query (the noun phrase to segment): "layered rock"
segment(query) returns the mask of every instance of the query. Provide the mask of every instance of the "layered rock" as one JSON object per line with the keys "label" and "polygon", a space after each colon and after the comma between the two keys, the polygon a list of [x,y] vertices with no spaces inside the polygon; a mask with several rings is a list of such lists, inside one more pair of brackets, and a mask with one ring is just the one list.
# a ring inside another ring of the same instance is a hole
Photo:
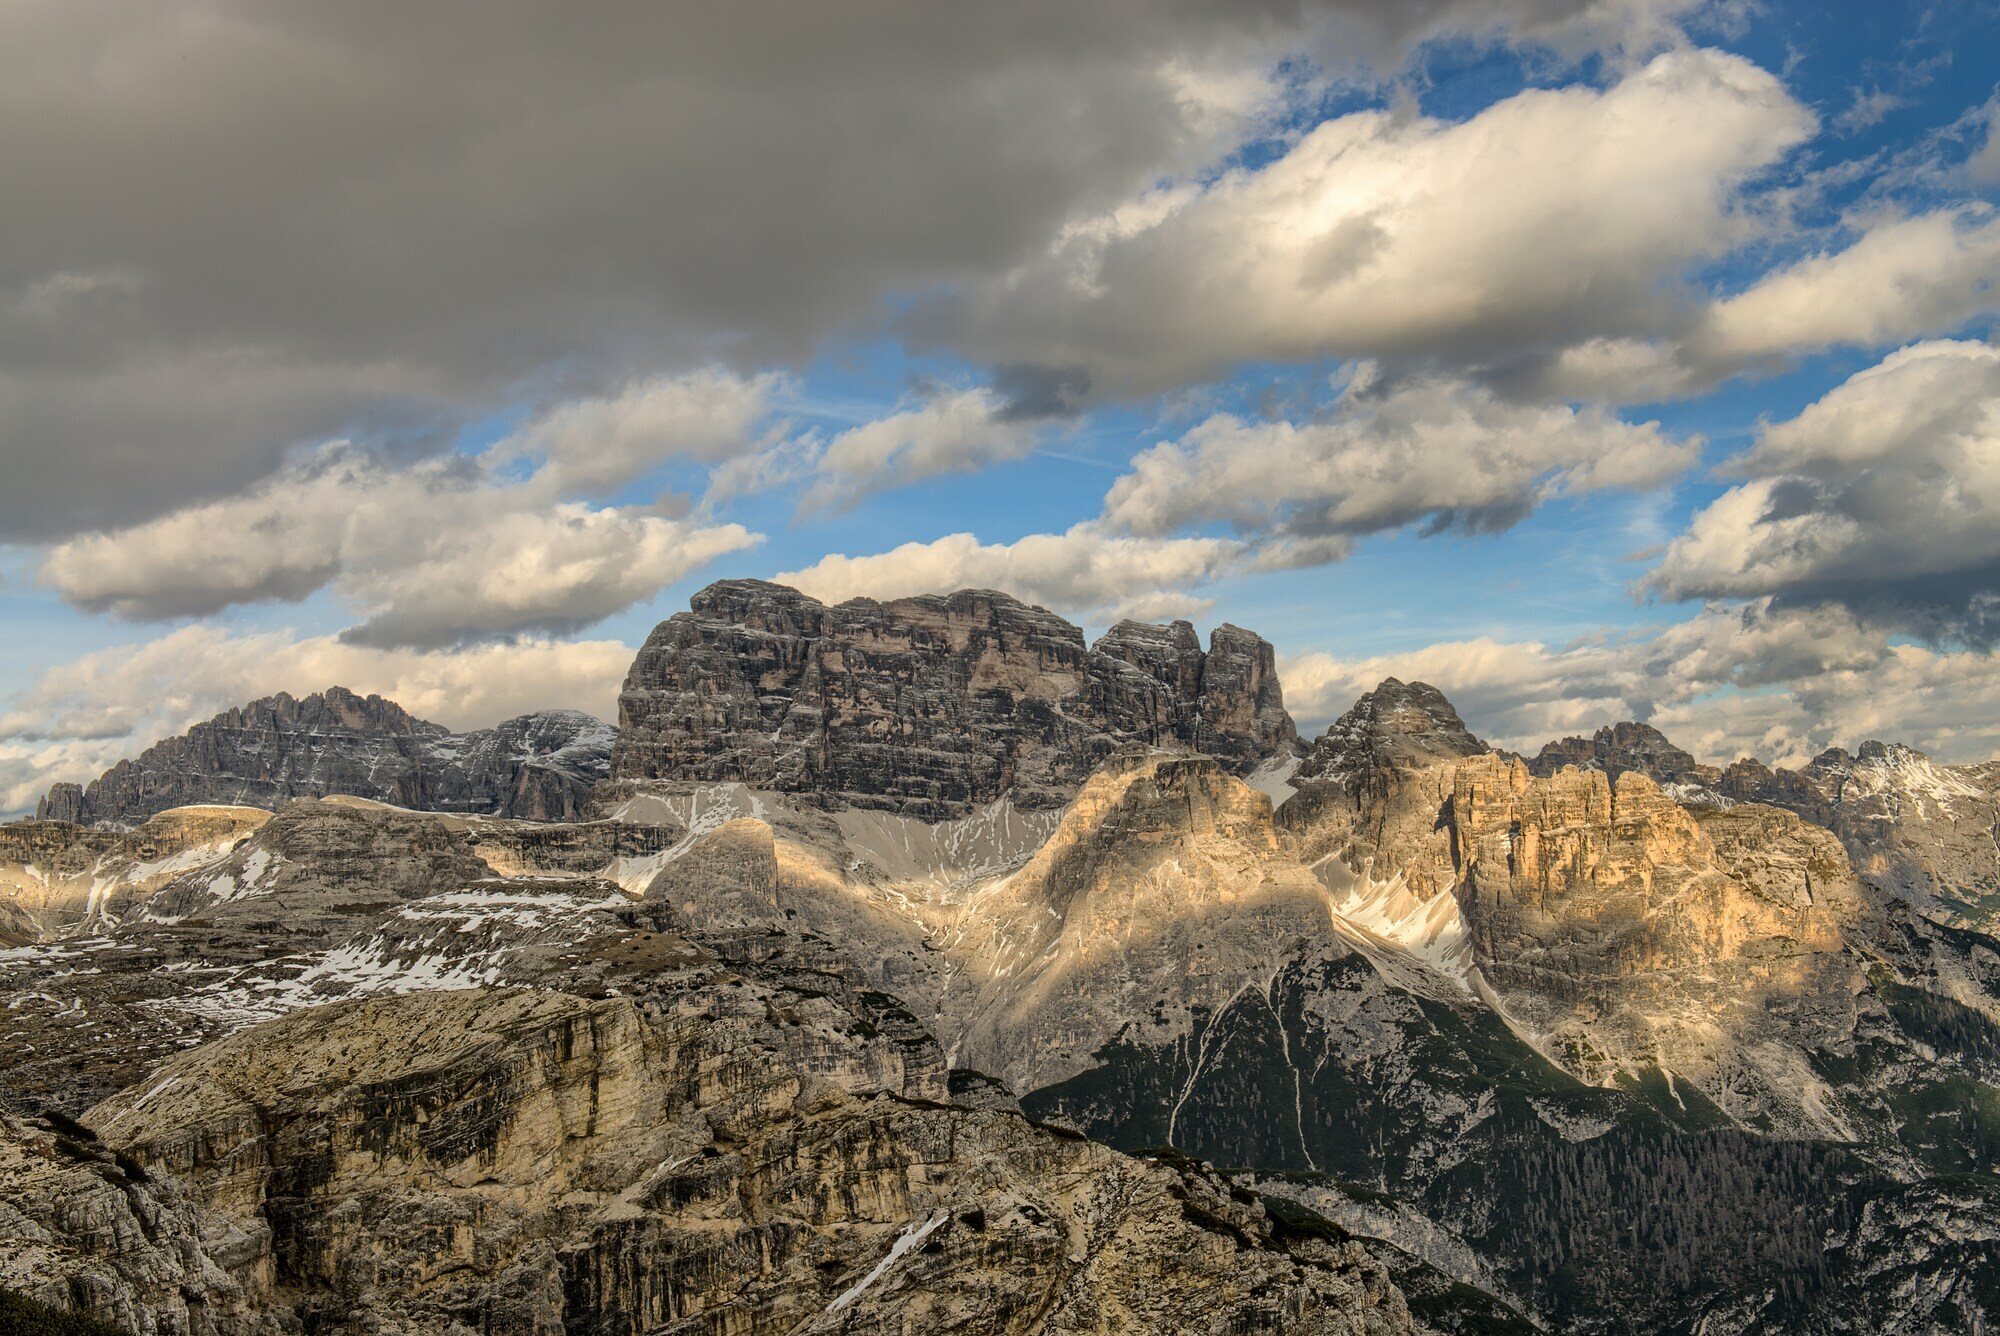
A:
{"label": "layered rock", "polygon": [[[328,1332],[476,1329],[497,1334],[554,1330],[770,1333],[893,1332],[940,1324],[972,1333],[1263,1331],[1390,1336],[1416,1330],[1396,1288],[1360,1248],[1276,1222],[1255,1199],[1194,1168],[1134,1160],[1003,1113],[949,1105],[928,1087],[904,1088],[838,1058],[855,1023],[826,1000],[754,985],[686,994],[595,999],[552,993],[437,994],[307,1012],[192,1053],[88,1117],[108,1144],[153,1177],[181,1182],[216,1236],[233,1228],[245,1241],[229,1271],[256,1317]],[[257,1329],[225,1316],[219,1334]]]}
{"label": "layered rock", "polygon": [[1296,855],[1319,871],[1330,888],[1343,893],[1373,873],[1379,881],[1400,878],[1417,902],[1429,902],[1452,887],[1456,872],[1441,817],[1450,797],[1456,763],[1488,752],[1487,746],[1468,730],[1449,701],[1433,686],[1390,678],[1363,696],[1313,743],[1293,780],[1297,792],[1280,808],[1279,821]]}
{"label": "layered rock", "polygon": [[156,815],[131,831],[90,829],[59,821],[30,820],[0,825],[0,906],[5,906],[7,918],[32,940],[100,929],[116,921],[119,911],[143,900],[187,870],[223,858],[270,819],[269,812],[247,807],[202,806],[175,809]]}
{"label": "layered rock", "polygon": [[1625,771],[1638,771],[1669,791],[1679,788],[1692,792],[1714,787],[1721,775],[1715,767],[1702,765],[1650,725],[1627,721],[1600,728],[1591,738],[1571,737],[1546,744],[1537,756],[1526,762],[1531,773],[1549,778],[1566,766],[1603,771],[1613,783]]}
{"label": "layered rock", "polygon": [[1234,627],[1219,628],[1204,653],[1187,625],[1153,629],[1126,622],[1088,649],[1078,628],[1051,613],[991,590],[827,607],[793,589],[754,581],[724,581],[697,593],[689,610],[658,626],[635,661],[620,699],[620,736],[612,767],[614,781],[726,782],[936,820],[963,817],[1004,794],[1026,809],[1060,805],[1111,752],[1128,742],[1217,754],[1243,772],[1292,742],[1269,644]]}
{"label": "layered rock", "polygon": [[413,809],[487,813],[543,820],[573,819],[586,808],[593,785],[606,774],[613,737],[608,725],[577,711],[546,711],[461,735],[413,716],[391,701],[335,688],[296,699],[283,693],[226,712],[115,766],[80,792],[72,785],[56,785],[39,805],[42,814],[71,822],[134,825],[170,808],[200,804],[248,805],[273,810],[296,798],[349,794]]}
{"label": "layered rock", "polygon": [[1494,755],[1465,761],[1456,768],[1450,824],[1459,874],[1457,897],[1481,970],[1510,1010],[1567,1067],[1593,1082],[1658,1066],[1691,1078],[1734,1116],[1746,1122],[1834,1132],[1833,1125],[1814,1126],[1816,1097],[1793,1086],[1806,1064],[1775,1056],[1770,1070],[1745,1070],[1744,1055],[1776,1039],[1799,1053],[1839,1042],[1855,1028],[1852,997],[1858,974],[1844,934],[1868,909],[1837,840],[1786,812],[1750,804],[1724,811],[1684,809],[1641,773],[1625,770],[1614,783],[1601,771],[1567,768],[1541,779],[1518,761]]}

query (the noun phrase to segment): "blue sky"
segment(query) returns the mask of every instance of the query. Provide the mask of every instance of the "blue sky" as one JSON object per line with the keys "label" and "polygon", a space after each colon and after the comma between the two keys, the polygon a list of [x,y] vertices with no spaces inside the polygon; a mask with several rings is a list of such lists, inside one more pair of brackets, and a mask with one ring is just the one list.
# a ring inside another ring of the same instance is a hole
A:
{"label": "blue sky", "polygon": [[800,8],[776,38],[745,14],[650,15],[630,32],[571,32],[524,2],[488,16],[495,40],[476,56],[455,38],[470,12],[376,30],[366,15],[108,3],[27,5],[1,75],[27,205],[0,249],[0,688],[0,811],[249,696],[344,683],[461,727],[548,704],[610,712],[629,649],[713,578],[783,576],[827,600],[989,584],[1062,611],[1094,634],[1122,615],[1245,624],[1277,643],[1295,715],[1317,727],[1387,672],[1437,681],[1488,737],[1514,747],[1626,717],[1650,718],[1703,757],[1791,760],[1879,734],[1967,760],[2000,752],[2000,588],[2000,140],[2000,4],[1714,4],[1691,0],[1461,0],[1424,11],[1362,0],[1290,9],[1025,6],[1006,17],[915,12],[879,28]]}

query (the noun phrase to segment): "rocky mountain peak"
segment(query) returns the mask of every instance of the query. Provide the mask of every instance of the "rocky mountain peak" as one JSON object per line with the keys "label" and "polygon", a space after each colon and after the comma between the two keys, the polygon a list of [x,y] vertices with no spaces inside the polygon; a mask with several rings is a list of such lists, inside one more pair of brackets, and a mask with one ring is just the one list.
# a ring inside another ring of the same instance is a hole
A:
{"label": "rocky mountain peak", "polygon": [[1435,687],[1423,682],[1405,683],[1391,676],[1361,698],[1317,739],[1299,773],[1299,779],[1336,779],[1385,764],[1414,766],[1486,753],[1491,748],[1468,730],[1449,699]]}
{"label": "rocky mountain peak", "polygon": [[1243,773],[1294,740],[1268,643],[1235,627],[1218,628],[1206,652],[1187,623],[1158,628],[1123,622],[1088,649],[1080,629],[1053,613],[992,590],[969,590],[881,602],[861,598],[830,607],[796,590],[759,581],[724,581],[697,593],[688,610],[658,625],[635,660],[620,699],[621,736],[612,762],[613,779],[625,784],[734,782],[808,796],[825,807],[868,807],[933,820],[957,818],[1006,793],[1023,809],[1060,805],[1096,765],[1128,742],[1215,754]]}
{"label": "rocky mountain peak", "polygon": [[1541,777],[1552,776],[1565,765],[1604,771],[1612,780],[1629,771],[1639,772],[1661,784],[1706,785],[1714,780],[1719,772],[1698,763],[1692,755],[1673,743],[1653,725],[1634,721],[1623,721],[1598,729],[1591,738],[1571,737],[1546,744],[1528,763],[1531,773]]}
{"label": "rocky mountain peak", "polygon": [[164,810],[200,804],[246,805],[273,810],[296,798],[347,794],[410,808],[563,819],[579,815],[609,764],[613,729],[578,710],[548,710],[461,735],[412,715],[396,702],[335,686],[299,698],[283,692],[228,710],[113,767],[87,786],[57,785],[38,808],[48,819],[133,826]]}

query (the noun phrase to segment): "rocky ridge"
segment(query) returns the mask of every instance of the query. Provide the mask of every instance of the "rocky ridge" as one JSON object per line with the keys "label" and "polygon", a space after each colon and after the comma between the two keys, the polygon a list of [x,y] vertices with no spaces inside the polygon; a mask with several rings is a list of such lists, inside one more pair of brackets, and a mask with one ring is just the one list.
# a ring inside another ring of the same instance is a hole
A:
{"label": "rocky ridge", "polygon": [[593,787],[607,772],[613,736],[609,725],[574,710],[545,711],[460,735],[417,718],[390,701],[333,687],[298,699],[283,693],[230,710],[115,766],[88,785],[56,784],[38,805],[37,818],[72,823],[135,826],[164,811],[194,805],[233,805],[275,809],[296,798],[348,794],[414,809],[484,813],[542,820],[573,819],[587,807]]}
{"label": "rocky ridge", "polygon": [[824,805],[876,808],[934,821],[962,817],[1005,794],[1020,808],[1059,807],[1103,759],[1128,742],[1215,754],[1243,774],[1293,743],[1269,643],[1236,627],[1219,627],[1205,652],[1186,623],[1161,628],[1123,622],[1087,649],[1080,630],[1060,617],[997,592],[973,590],[880,603],[861,599],[830,607],[787,587],[754,581],[723,581],[695,594],[689,611],[660,624],[636,658],[620,698],[620,733],[612,764],[612,785],[737,782],[778,792],[811,795]]}
{"label": "rocky ridge", "polygon": [[[948,1258],[1005,1312],[1057,1313],[1079,1330],[1365,1330],[1395,1306],[1329,1309],[1309,1237],[1404,1293],[1416,1319],[1448,1331],[1957,1331],[2000,1310],[2000,1267],[1976,1241],[2000,1234],[2000,945],[1854,866],[1836,834],[1749,794],[1765,781],[1747,764],[1712,772],[1636,725],[1524,760],[1490,752],[1433,687],[1386,681],[1312,744],[1197,755],[1189,735],[1258,693],[1217,688],[1190,629],[1123,626],[1094,649],[982,594],[859,608],[836,642],[786,629],[790,592],[753,584],[738,677],[690,650],[681,722],[659,725],[686,770],[605,784],[589,821],[534,823],[481,814],[418,814],[352,798],[302,803],[198,850],[164,879],[96,898],[97,913],[5,953],[0,1103],[85,1116],[103,1140],[60,1146],[18,1119],[7,1135],[137,1201],[125,1155],[227,1247],[204,1311],[264,1322],[503,1331],[606,1314],[618,1330],[895,1330],[960,1314],[925,1259]],[[149,1235],[114,1229],[77,1248],[11,1184],[53,1182],[19,1156],[0,1167],[0,1236],[45,1233],[35,1270],[0,1259],[0,1282],[111,1313],[126,1273],[103,1259]],[[1918,758],[1872,747],[1799,780],[1890,827],[1948,795]],[[1118,708],[1159,733],[1079,732],[1035,703],[1074,651],[1135,686]],[[818,737],[824,755],[789,781],[739,724],[701,731],[768,685],[779,727]],[[973,748],[958,772],[920,752],[884,777],[880,701],[929,702],[923,736]],[[1231,1242],[1250,1293],[1191,1267],[1220,1310],[1164,1277],[1158,1254],[1207,1247],[1174,1221]],[[38,822],[28,843],[119,867],[114,833]],[[1045,725],[1096,750],[1080,779],[1048,757]],[[1016,1244],[1042,1222],[1064,1238],[1062,1278]],[[1016,758],[997,788],[977,788],[985,754]],[[1109,1206],[1072,1186],[1115,1183]],[[1180,1154],[1231,1167],[1233,1184]]]}

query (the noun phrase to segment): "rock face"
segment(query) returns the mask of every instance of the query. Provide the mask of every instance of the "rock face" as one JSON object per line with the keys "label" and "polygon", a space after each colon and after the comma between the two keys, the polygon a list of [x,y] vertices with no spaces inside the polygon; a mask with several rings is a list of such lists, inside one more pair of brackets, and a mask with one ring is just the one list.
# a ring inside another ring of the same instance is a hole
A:
{"label": "rock face", "polygon": [[410,715],[393,702],[336,687],[298,699],[282,693],[232,710],[115,766],[78,793],[74,785],[55,785],[39,806],[47,819],[134,825],[171,808],[202,804],[246,805],[274,810],[294,798],[349,794],[413,809],[487,813],[543,820],[574,819],[587,805],[592,787],[607,771],[613,737],[610,727],[577,711],[548,711],[511,720],[490,729],[458,734]]}
{"label": "rock face", "polygon": [[1536,776],[1552,777],[1564,764],[1603,771],[1614,780],[1629,770],[1646,775],[1679,801],[1714,809],[1741,802],[1777,806],[1838,834],[1859,876],[1868,884],[1939,919],[1991,932],[2000,925],[2000,765],[1940,766],[1920,751],[1898,744],[1868,741],[1853,754],[1837,747],[1822,753],[1801,769],[1773,768],[1754,758],[1742,758],[1723,769],[1701,764],[1649,726],[1626,722],[1600,729],[1592,739],[1573,738],[1547,744],[1528,766]]}
{"label": "rock face", "polygon": [[620,736],[611,767],[614,781],[734,782],[844,805],[895,811],[933,821],[960,816],[1005,794],[1025,809],[1058,805],[1110,754],[1126,742],[1214,753],[1242,771],[1291,744],[1295,734],[1282,702],[1270,645],[1237,627],[1219,627],[1205,653],[1185,622],[1165,629],[1124,622],[1089,649],[1075,625],[990,590],[828,607],[790,588],[755,581],[724,581],[697,593],[689,611],[658,626],[635,661],[620,699]]}
{"label": "rock face", "polygon": [[[1253,1332],[1396,1336],[1416,1330],[1396,1287],[1359,1247],[1281,1225],[1255,1199],[1198,1170],[1136,1160],[1005,1113],[950,1105],[944,1092],[844,1058],[870,1040],[822,1044],[857,1022],[829,999],[739,984],[598,999],[546,992],[443,993],[322,1008],[231,1038],[166,1065],[151,1084],[94,1109],[86,1121],[150,1178],[182,1185],[213,1237],[237,1237],[226,1273],[254,1320],[340,1335],[370,1331],[764,1333],[902,1332],[938,1326],[974,1333]],[[223,1310],[217,1334],[265,1330]]]}
{"label": "rock face", "polygon": [[118,911],[141,901],[185,871],[223,857],[270,819],[270,813],[254,808],[207,806],[175,809],[152,817],[131,831],[90,829],[58,821],[29,820],[0,825],[0,901],[33,940],[98,929],[115,922]]}
{"label": "rock face", "polygon": [[1460,903],[1480,969],[1514,1015],[1568,1068],[1591,1083],[1653,1067],[1691,1079],[1739,1121],[1833,1134],[1838,1127],[1813,1124],[1815,1096],[1793,1089],[1804,1060],[1759,1073],[1744,1056],[1777,1040],[1802,1053],[1840,1043],[1855,1031],[1852,995],[1860,977],[1843,932],[1861,921],[1867,905],[1835,839],[1786,812],[1753,805],[1693,815],[1638,771],[1624,771],[1614,783],[1601,771],[1564,768],[1548,779],[1535,777],[1523,763],[1491,754],[1457,766],[1450,815]]}
{"label": "rock face", "polygon": [[1343,891],[1379,864],[1382,880],[1399,876],[1418,901],[1429,901],[1452,887],[1456,872],[1439,814],[1450,795],[1455,764],[1487,752],[1489,748],[1466,728],[1451,704],[1434,686],[1388,679],[1364,696],[1313,743],[1293,780],[1297,791],[1283,806],[1278,817],[1296,855],[1316,869],[1332,890]]}
{"label": "rock face", "polygon": [[1539,777],[1551,777],[1565,766],[1602,771],[1614,782],[1625,771],[1639,771],[1662,787],[1681,786],[1692,788],[1713,785],[1720,775],[1714,767],[1703,766],[1650,725],[1627,721],[1601,728],[1589,739],[1572,737],[1546,744],[1528,764],[1529,771]]}

